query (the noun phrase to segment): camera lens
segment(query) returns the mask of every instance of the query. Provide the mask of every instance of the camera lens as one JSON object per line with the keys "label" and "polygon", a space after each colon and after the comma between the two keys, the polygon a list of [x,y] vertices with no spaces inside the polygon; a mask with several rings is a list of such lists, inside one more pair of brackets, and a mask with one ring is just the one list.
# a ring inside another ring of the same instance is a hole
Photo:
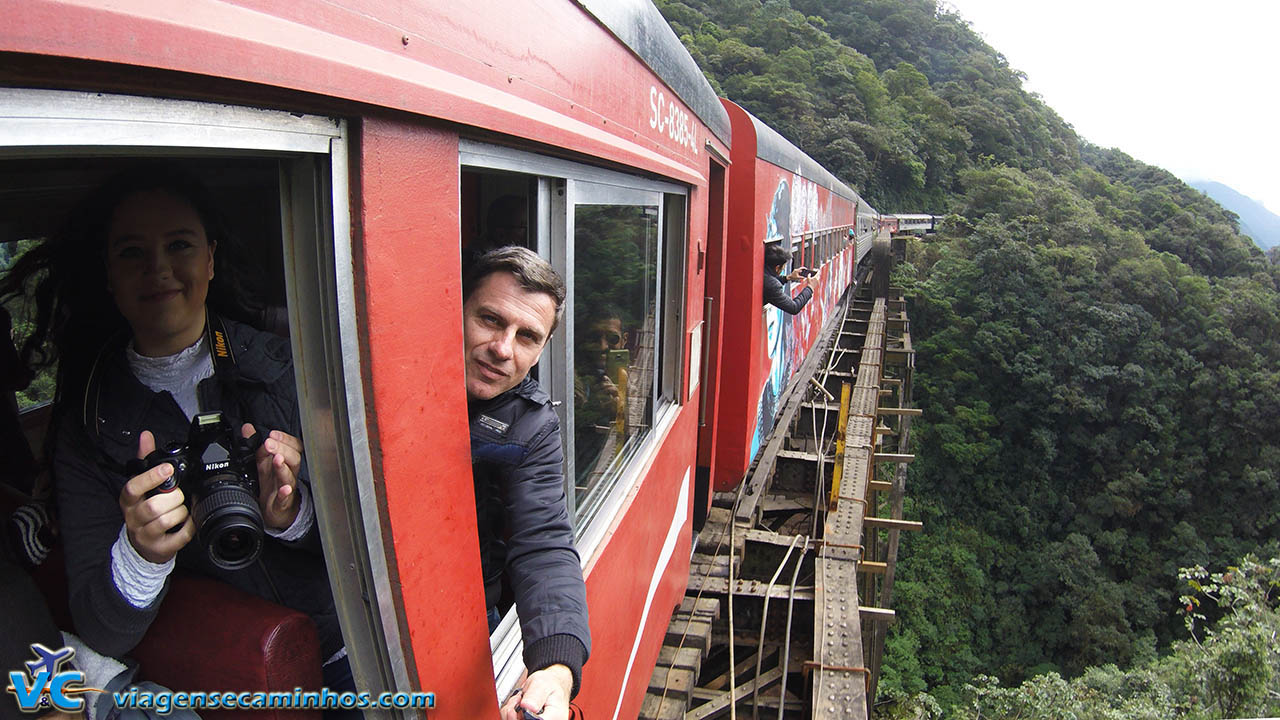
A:
{"label": "camera lens", "polygon": [[215,489],[196,503],[192,511],[199,539],[213,565],[224,570],[239,570],[255,562],[261,552],[263,539],[263,521],[256,499],[243,487],[236,485],[224,485]]}

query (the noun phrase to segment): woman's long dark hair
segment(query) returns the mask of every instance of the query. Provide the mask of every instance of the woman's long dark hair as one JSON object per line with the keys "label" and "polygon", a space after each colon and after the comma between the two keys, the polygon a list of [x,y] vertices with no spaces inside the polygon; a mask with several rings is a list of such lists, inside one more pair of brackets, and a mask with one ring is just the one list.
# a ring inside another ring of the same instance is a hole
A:
{"label": "woman's long dark hair", "polygon": [[220,315],[244,322],[257,322],[262,307],[249,290],[260,285],[245,276],[258,272],[256,267],[241,261],[241,252],[203,183],[171,160],[136,164],[109,179],[78,204],[59,232],[25,253],[0,280],[0,301],[28,296],[35,301],[35,329],[20,346],[20,359],[31,371],[58,362],[56,405],[61,405],[82,392],[94,360],[105,343],[116,335],[128,336],[130,329],[107,289],[106,266],[106,239],[116,208],[129,196],[148,191],[164,191],[189,203],[198,214],[210,244],[215,243],[215,276],[209,286],[207,306]]}

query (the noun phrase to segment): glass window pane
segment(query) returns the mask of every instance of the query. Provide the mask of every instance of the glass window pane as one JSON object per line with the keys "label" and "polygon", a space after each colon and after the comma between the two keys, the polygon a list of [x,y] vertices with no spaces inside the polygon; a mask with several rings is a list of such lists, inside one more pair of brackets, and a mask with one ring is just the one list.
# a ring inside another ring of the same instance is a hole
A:
{"label": "glass window pane", "polygon": [[659,207],[655,205],[576,205],[574,213],[574,300],[575,306],[574,391],[575,497],[579,521],[610,484],[604,480],[615,475],[627,456],[639,445],[652,424],[656,365],[654,357],[657,296]]}

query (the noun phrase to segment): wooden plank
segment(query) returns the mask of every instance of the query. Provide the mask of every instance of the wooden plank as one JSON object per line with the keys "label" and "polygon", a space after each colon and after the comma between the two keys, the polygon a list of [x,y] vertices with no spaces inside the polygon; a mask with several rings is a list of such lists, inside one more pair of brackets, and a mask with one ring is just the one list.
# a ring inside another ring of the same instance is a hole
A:
{"label": "wooden plank", "polygon": [[[763,543],[785,547],[790,546],[796,536],[780,534],[770,530],[752,529],[744,532],[745,539],[749,542]],[[800,547],[800,543],[796,542],[796,547]]]}
{"label": "wooden plank", "polygon": [[881,453],[876,453],[873,458],[873,462],[884,462],[909,463],[913,461],[916,455],[912,454]]}
{"label": "wooden plank", "polygon": [[687,704],[684,700],[671,697],[664,697],[660,694],[646,693],[638,718],[642,720],[682,720],[687,709]]}
{"label": "wooden plank", "polygon": [[891,492],[893,488],[893,484],[887,481],[871,480],[868,485],[868,489],[871,491],[887,492]]}
{"label": "wooden plank", "polygon": [[893,622],[896,618],[896,612],[890,609],[861,606],[858,609],[861,616],[879,622]]}
{"label": "wooden plank", "polygon": [[894,415],[918,417],[924,413],[921,408],[905,408],[881,407],[876,411],[882,415]]}
{"label": "wooden plank", "polygon": [[[727,671],[703,684],[702,689],[713,691],[720,691],[728,685],[731,677],[730,673]],[[756,662],[757,654],[753,653],[735,666],[733,676],[744,675],[749,669],[753,669]],[[703,700],[713,699],[704,697]]]}
{"label": "wooden plank", "polygon": [[816,463],[820,458],[817,454],[805,451],[791,450],[780,450],[777,454],[777,459],[786,459],[811,462]]}
{"label": "wooden plank", "polygon": [[922,522],[888,518],[882,518],[869,516],[863,518],[864,524],[871,527],[876,527],[909,531],[920,531],[924,528]]}
{"label": "wooden plank", "polygon": [[763,513],[812,511],[812,500],[808,498],[802,500],[782,495],[768,495],[758,503],[759,510]]}
{"label": "wooden plank", "polygon": [[730,702],[735,703],[753,692],[767,688],[778,682],[783,677],[782,668],[775,668],[733,689],[731,700],[729,692],[725,692],[718,698],[686,713],[685,720],[703,720],[719,716],[722,713],[728,712]]}

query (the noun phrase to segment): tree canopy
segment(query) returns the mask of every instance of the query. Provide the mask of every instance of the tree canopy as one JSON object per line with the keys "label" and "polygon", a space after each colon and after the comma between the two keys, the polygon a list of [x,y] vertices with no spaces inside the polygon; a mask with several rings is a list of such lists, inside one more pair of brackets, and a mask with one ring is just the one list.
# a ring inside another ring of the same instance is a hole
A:
{"label": "tree canopy", "polygon": [[1132,668],[1134,684],[1185,641],[1177,569],[1191,565],[1221,567],[1252,552],[1272,558],[1280,545],[1280,266],[1240,235],[1236,217],[1165,171],[1088,143],[1039,98],[1022,90],[1022,77],[956,14],[925,0],[659,0],[660,8],[717,90],[744,106],[858,190],[881,212],[926,212],[949,216],[938,233],[913,242],[896,279],[907,287],[917,358],[916,400],[926,413],[913,435],[917,460],[910,468],[908,516],[923,520],[926,531],[903,540],[895,589],[898,621],[888,637],[881,699],[927,697],[943,714],[959,717],[1014,717],[999,683],[1047,700],[1103,692]]}

